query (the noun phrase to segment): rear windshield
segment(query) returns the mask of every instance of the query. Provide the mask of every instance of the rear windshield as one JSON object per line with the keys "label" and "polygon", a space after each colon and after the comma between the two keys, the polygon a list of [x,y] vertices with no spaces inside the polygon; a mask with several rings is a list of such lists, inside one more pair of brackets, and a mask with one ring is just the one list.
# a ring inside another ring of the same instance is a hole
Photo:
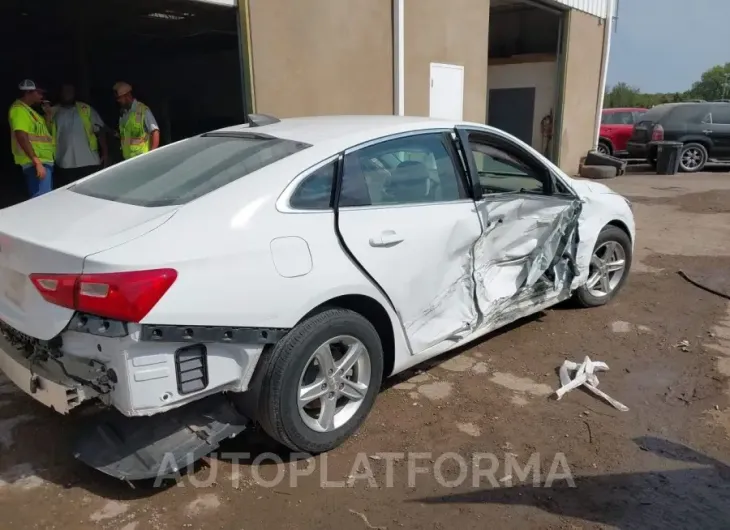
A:
{"label": "rear windshield", "polygon": [[74,192],[106,200],[148,207],[179,205],[187,203],[299,151],[308,148],[309,144],[276,138],[254,135],[230,135],[214,133],[184,140],[112,168],[70,188]]}
{"label": "rear windshield", "polygon": [[640,118],[640,121],[657,122],[667,114],[671,110],[675,107],[674,106],[666,105],[660,105],[646,111]]}

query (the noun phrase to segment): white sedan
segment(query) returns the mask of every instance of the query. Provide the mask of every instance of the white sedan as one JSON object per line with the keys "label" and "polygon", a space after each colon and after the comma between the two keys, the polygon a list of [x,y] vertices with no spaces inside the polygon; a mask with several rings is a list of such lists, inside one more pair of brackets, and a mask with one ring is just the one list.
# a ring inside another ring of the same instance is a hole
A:
{"label": "white sedan", "polygon": [[257,421],[277,441],[296,451],[315,453],[331,450],[355,432],[369,413],[384,378],[479,338],[497,328],[571,298],[585,308],[606,304],[623,286],[630,270],[635,231],[630,202],[601,184],[572,179],[528,145],[501,131],[480,124],[397,117],[323,117],[280,120],[253,115],[250,123],[189,138],[102,171],[68,187],[0,211],[0,368],[15,384],[41,402],[65,414],[88,400],[103,405],[104,412],[81,438],[74,454],[85,462],[118,478],[137,479],[157,475],[165,461],[175,470]]}

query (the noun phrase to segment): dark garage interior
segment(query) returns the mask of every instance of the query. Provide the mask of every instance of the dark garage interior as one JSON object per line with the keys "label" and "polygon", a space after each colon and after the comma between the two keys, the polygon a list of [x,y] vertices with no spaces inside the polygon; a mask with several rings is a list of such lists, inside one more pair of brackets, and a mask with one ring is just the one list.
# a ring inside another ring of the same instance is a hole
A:
{"label": "dark garage interior", "polygon": [[[162,145],[212,129],[245,121],[244,102],[237,9],[188,0],[3,0],[0,4],[0,18],[3,28],[0,34],[0,102],[7,110],[18,95],[17,84],[27,77],[48,90],[48,99],[56,104],[60,87],[65,82],[73,83],[77,89],[78,98],[94,107],[110,128],[116,129],[119,111],[111,91],[115,82],[122,80],[132,83],[137,97],[151,108],[161,127]],[[0,133],[0,208],[26,198],[19,168],[13,164],[10,146],[9,127],[5,125]],[[117,144],[110,138],[111,160],[121,159]]]}

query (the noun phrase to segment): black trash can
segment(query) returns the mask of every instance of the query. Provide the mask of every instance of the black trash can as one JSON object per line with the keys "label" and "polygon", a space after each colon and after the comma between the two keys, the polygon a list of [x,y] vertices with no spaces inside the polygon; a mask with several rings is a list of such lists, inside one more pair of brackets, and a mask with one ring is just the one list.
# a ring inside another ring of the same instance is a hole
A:
{"label": "black trash can", "polygon": [[657,143],[657,160],[656,173],[660,175],[674,175],[679,172],[680,158],[683,146],[683,142],[674,142],[667,141]]}

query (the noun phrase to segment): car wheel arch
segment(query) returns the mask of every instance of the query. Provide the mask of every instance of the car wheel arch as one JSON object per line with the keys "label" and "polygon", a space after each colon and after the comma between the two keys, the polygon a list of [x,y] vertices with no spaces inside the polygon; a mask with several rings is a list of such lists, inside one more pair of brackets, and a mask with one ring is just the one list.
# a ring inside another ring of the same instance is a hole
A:
{"label": "car wheel arch", "polygon": [[380,338],[384,356],[383,379],[388,378],[392,373],[395,363],[395,335],[392,321],[390,315],[382,304],[373,298],[362,294],[352,294],[335,297],[320,304],[303,315],[299,322],[303,321],[314,315],[333,308],[347,309],[359,314],[369,321],[374,327]]}
{"label": "car wheel arch", "polygon": [[611,226],[618,228],[625,232],[629,239],[633,245],[633,240],[631,232],[628,227],[623,221],[619,220],[613,220],[606,224],[605,228]]}
{"label": "car wheel arch", "polygon": [[599,143],[603,143],[607,144],[611,151],[612,152],[613,152],[615,148],[613,142],[608,138],[600,135],[599,139]]}
{"label": "car wheel arch", "polygon": [[696,136],[692,136],[684,137],[679,140],[684,144],[695,143],[703,145],[707,149],[709,155],[709,151],[713,148],[713,143],[712,139],[706,136]]}

